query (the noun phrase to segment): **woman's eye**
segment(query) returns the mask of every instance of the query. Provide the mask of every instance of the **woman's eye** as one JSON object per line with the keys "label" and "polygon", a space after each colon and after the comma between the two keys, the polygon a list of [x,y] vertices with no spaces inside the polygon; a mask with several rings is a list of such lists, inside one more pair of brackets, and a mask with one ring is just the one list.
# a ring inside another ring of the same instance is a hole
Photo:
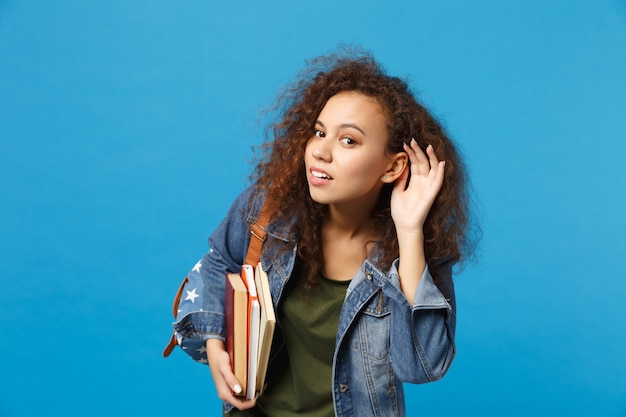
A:
{"label": "woman's eye", "polygon": [[346,145],[352,145],[356,143],[352,138],[348,137],[343,137],[339,140]]}
{"label": "woman's eye", "polygon": [[314,135],[321,138],[325,137],[325,133],[323,131],[315,129],[317,130],[314,131]]}

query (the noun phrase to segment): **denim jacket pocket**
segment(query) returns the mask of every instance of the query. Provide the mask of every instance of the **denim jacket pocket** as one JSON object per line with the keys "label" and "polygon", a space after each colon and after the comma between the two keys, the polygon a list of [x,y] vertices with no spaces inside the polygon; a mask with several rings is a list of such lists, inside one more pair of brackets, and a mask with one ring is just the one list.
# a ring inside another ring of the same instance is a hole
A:
{"label": "denim jacket pocket", "polygon": [[391,309],[389,306],[389,300],[384,295],[380,288],[366,305],[357,319],[357,325],[351,339],[351,344],[352,348],[362,353],[375,360],[384,360],[388,357],[390,347],[389,342],[390,338],[391,316]]}

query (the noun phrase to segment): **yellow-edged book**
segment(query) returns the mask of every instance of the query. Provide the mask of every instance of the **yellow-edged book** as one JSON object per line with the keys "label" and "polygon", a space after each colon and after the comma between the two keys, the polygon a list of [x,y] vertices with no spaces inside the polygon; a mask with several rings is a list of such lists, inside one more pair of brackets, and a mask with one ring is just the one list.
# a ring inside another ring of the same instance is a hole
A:
{"label": "yellow-edged book", "polygon": [[256,386],[258,391],[262,392],[265,386],[265,379],[267,371],[275,326],[276,319],[269,284],[268,277],[266,273],[263,269],[260,262],[256,265],[255,281],[257,289],[257,294],[261,307],[261,315],[259,341],[258,364],[257,379]]}

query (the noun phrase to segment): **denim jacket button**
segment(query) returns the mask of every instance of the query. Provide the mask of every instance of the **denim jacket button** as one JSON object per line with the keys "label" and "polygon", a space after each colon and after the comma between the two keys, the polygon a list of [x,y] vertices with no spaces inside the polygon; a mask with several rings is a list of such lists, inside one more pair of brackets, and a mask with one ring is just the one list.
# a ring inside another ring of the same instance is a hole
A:
{"label": "denim jacket button", "polygon": [[368,280],[372,280],[373,275],[372,274],[371,272],[366,272],[366,277]]}
{"label": "denim jacket button", "polygon": [[342,393],[344,393],[348,391],[349,390],[349,386],[346,384],[340,384],[339,387],[339,391]]}

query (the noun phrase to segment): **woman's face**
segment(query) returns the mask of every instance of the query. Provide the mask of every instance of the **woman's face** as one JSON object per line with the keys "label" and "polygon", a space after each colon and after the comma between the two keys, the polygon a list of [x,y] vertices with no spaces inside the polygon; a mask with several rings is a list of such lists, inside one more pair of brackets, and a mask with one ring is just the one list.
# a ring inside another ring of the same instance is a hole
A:
{"label": "woman's face", "polygon": [[315,202],[326,204],[357,203],[357,207],[371,210],[376,202],[384,182],[392,182],[394,178],[383,178],[394,164],[394,158],[387,155],[386,150],[388,138],[387,120],[380,105],[372,98],[357,92],[343,92],[330,98],[320,113],[316,122],[314,134],[308,141],[304,155],[308,184],[311,197]]}

